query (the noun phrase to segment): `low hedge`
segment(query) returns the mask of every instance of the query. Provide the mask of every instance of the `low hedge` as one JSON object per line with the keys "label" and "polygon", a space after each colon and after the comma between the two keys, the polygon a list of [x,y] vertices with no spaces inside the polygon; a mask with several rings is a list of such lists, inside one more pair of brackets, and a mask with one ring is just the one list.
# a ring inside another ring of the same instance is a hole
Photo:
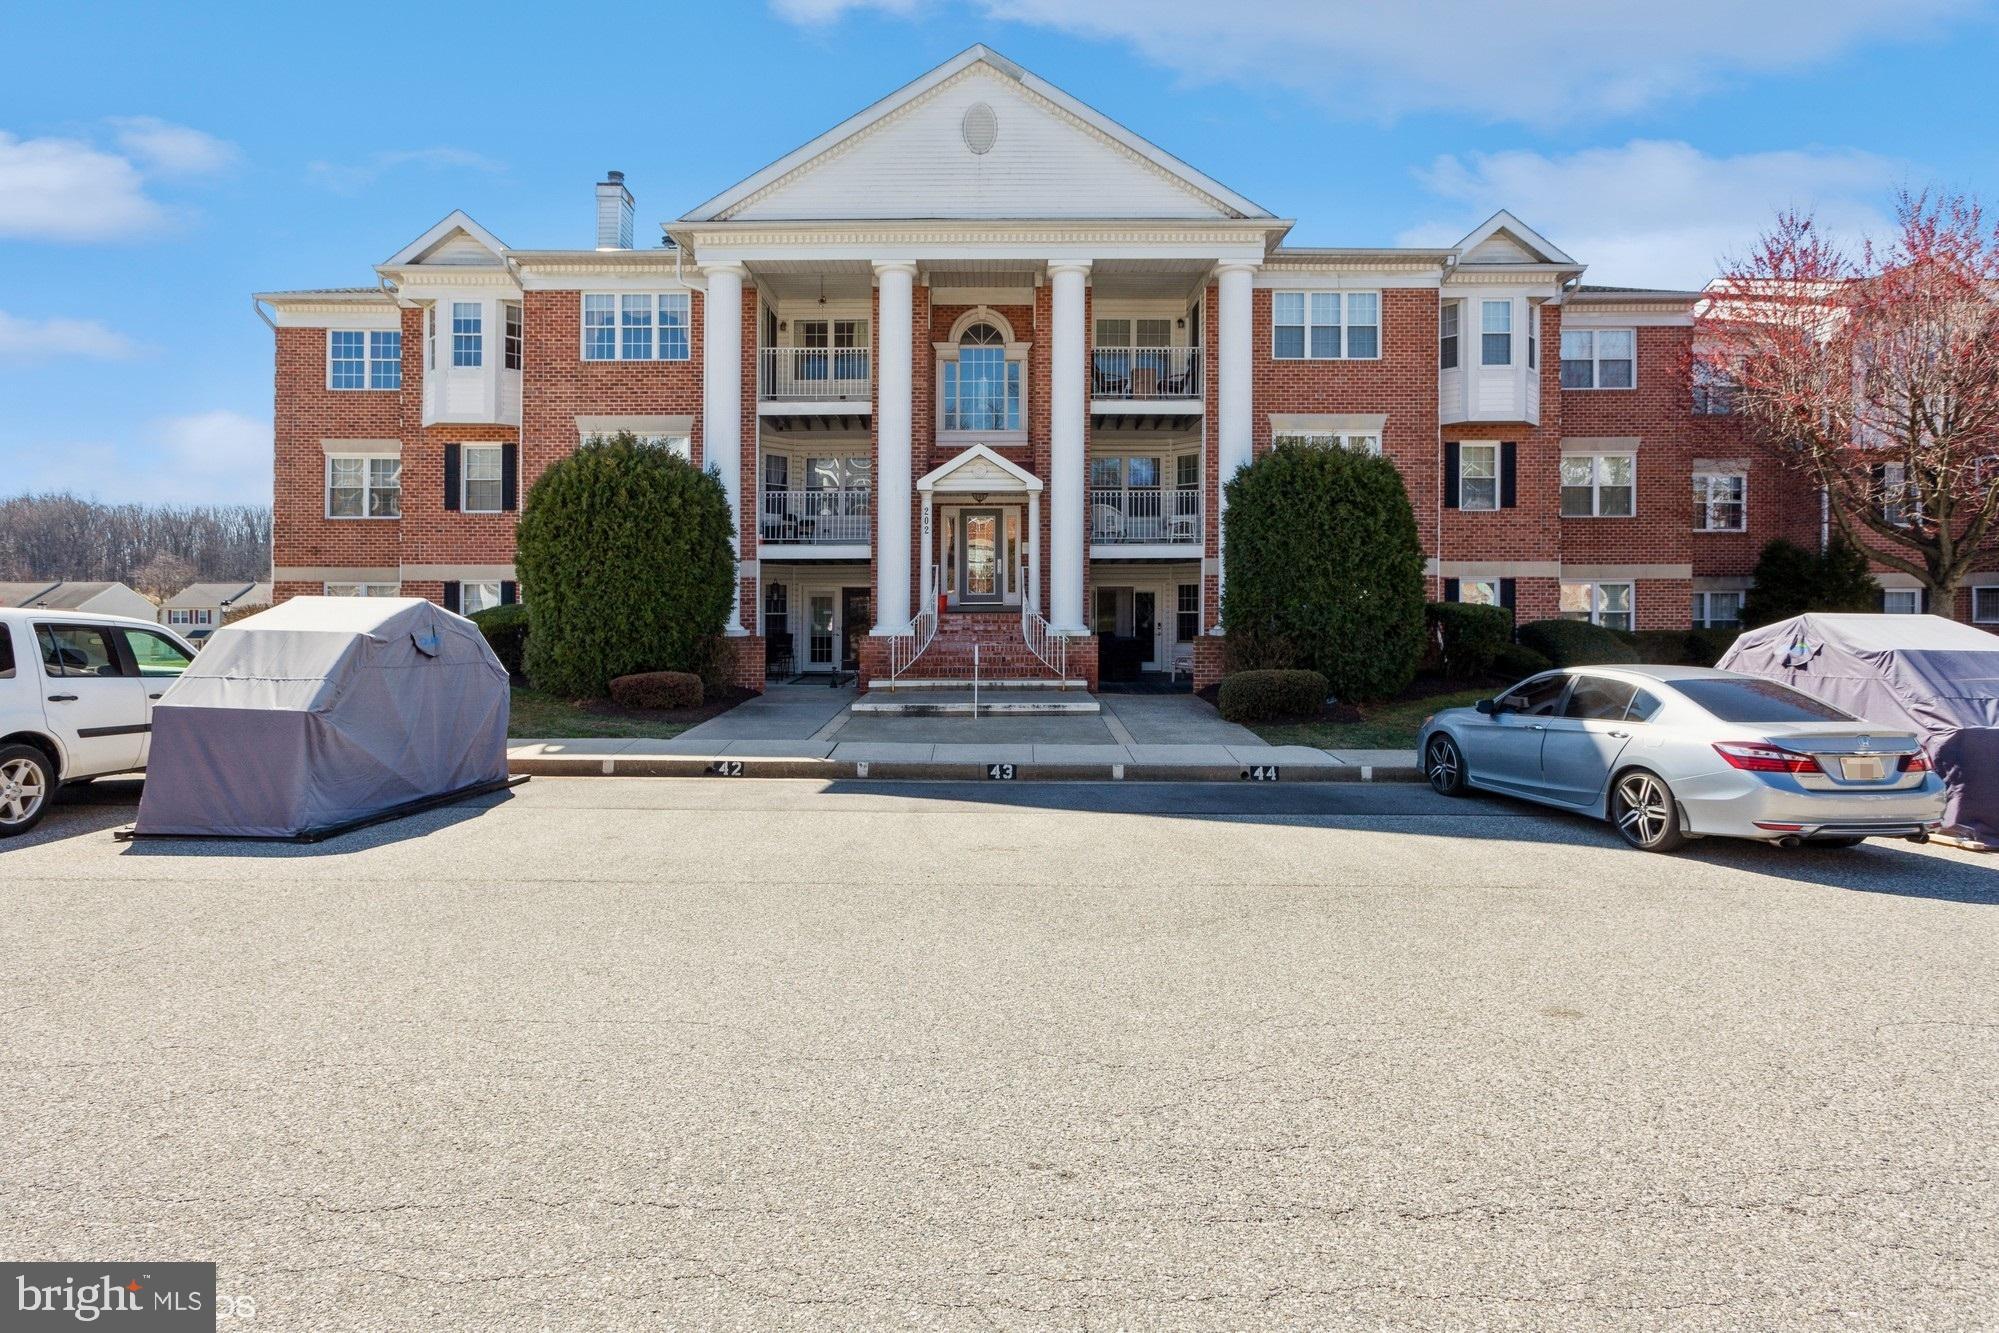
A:
{"label": "low hedge", "polygon": [[1545,654],[1520,644],[1508,644],[1496,655],[1490,667],[1490,674],[1515,682],[1551,669],[1554,664]]}
{"label": "low hedge", "polygon": [[705,699],[701,677],[693,673],[673,671],[661,671],[630,674],[614,678],[608,684],[612,701],[626,708],[652,710],[686,710],[700,707]]}
{"label": "low hedge", "polygon": [[518,677],[522,674],[528,627],[527,608],[517,602],[487,608],[470,617],[510,675]]}
{"label": "low hedge", "polygon": [[1734,644],[1741,631],[1736,628],[1696,628],[1687,632],[1688,650],[1687,664],[1708,667],[1715,666]]}
{"label": "low hedge", "polygon": [[1225,677],[1220,684],[1217,700],[1218,711],[1225,720],[1241,723],[1315,719],[1322,713],[1329,691],[1326,678],[1316,671],[1292,669],[1245,670]]}
{"label": "low hedge", "polygon": [[1689,631],[1672,629],[1640,631],[1636,636],[1635,646],[1641,662],[1652,664],[1687,665],[1690,650]]}
{"label": "low hedge", "polygon": [[1554,666],[1560,667],[1639,662],[1640,655],[1633,643],[1618,633],[1585,621],[1551,619],[1527,623],[1519,628],[1517,638],[1519,643],[1546,656]]}
{"label": "low hedge", "polygon": [[1513,631],[1513,617],[1510,611],[1502,607],[1456,602],[1430,602],[1425,606],[1426,632],[1438,655],[1443,674],[1457,678],[1476,678],[1488,673],[1497,654],[1509,644]]}

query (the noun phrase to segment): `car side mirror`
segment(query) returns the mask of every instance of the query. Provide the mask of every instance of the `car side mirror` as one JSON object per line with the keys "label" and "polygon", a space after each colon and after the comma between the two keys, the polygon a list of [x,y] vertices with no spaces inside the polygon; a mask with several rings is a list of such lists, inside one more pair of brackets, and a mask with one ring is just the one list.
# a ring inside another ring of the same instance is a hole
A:
{"label": "car side mirror", "polygon": [[1475,709],[1478,713],[1489,716],[1498,713],[1500,709],[1498,701],[1492,698],[1481,698],[1475,702]]}

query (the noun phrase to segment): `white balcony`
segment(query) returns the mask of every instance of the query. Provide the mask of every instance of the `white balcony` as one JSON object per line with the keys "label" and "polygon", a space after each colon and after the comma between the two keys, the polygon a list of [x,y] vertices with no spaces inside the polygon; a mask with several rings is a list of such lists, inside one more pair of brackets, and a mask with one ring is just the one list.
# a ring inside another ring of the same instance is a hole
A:
{"label": "white balcony", "polygon": [[762,545],[811,548],[808,553],[833,558],[868,558],[873,494],[868,486],[762,490],[759,509],[759,534]]}
{"label": "white balcony", "polygon": [[[1095,548],[1117,548],[1112,554],[1131,555],[1159,554],[1183,557],[1200,549],[1203,540],[1201,488],[1126,487],[1122,488],[1093,488],[1087,491],[1093,556],[1106,553]],[[1131,548],[1163,548],[1156,551],[1142,551]]]}
{"label": "white balcony", "polygon": [[1202,406],[1201,347],[1155,346],[1151,347],[1098,347],[1091,352],[1091,392],[1093,412],[1148,411],[1200,412]]}
{"label": "white balcony", "polygon": [[759,404],[782,413],[867,414],[871,401],[870,348],[766,347],[759,352]]}

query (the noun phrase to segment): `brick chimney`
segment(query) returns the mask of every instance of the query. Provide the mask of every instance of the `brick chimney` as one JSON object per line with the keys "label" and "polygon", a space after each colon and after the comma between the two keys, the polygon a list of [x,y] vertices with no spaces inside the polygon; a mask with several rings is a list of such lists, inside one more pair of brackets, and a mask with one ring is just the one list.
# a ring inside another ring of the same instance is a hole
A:
{"label": "brick chimney", "polygon": [[634,200],[624,184],[624,172],[615,170],[606,172],[606,178],[596,186],[596,249],[601,250],[628,250],[633,248],[633,228]]}

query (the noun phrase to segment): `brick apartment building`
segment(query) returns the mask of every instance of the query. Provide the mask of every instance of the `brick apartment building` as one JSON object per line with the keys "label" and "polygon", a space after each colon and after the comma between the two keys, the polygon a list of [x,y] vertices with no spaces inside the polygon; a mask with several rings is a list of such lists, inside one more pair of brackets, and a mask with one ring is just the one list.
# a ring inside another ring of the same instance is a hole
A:
{"label": "brick apartment building", "polygon": [[[988,674],[1078,678],[1177,668],[1204,684],[1220,672],[1221,480],[1287,436],[1381,451],[1403,471],[1429,554],[1434,596],[1511,605],[1522,621],[1565,614],[1636,629],[1732,622],[1760,545],[1776,535],[1815,545],[1822,530],[1817,495],[1747,447],[1722,395],[1696,394],[1685,369],[1696,293],[1585,285],[1584,265],[1505,211],[1447,249],[1301,248],[1282,244],[1291,225],[984,47],[974,47],[682,216],[642,247],[621,173],[597,185],[594,246],[516,250],[456,211],[378,266],[376,286],[260,294],[277,334],[274,593],[415,594],[467,612],[516,597],[512,544],[521,498],[540,472],[590,436],[628,429],[719,473],[738,518],[741,577],[730,629],[738,681],[759,688],[768,670],[959,676],[976,639]],[[1904,579],[1883,575],[1888,609],[1920,610]]]}

